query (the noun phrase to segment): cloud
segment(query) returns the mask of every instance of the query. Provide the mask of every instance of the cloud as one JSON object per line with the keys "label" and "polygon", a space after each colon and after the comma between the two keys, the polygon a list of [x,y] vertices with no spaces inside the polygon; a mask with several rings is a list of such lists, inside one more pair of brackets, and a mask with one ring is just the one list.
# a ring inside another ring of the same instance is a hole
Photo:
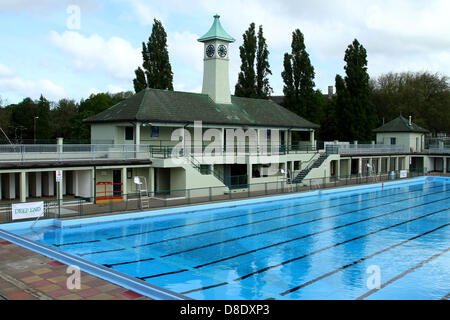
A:
{"label": "cloud", "polygon": [[41,94],[49,99],[60,99],[66,96],[64,88],[54,83],[50,80],[46,79],[32,80],[25,79],[19,76],[13,74],[13,73],[10,69],[8,74],[1,72],[2,65],[0,64],[0,91],[5,92],[10,92],[15,93],[20,95],[34,98],[38,98]]}
{"label": "cloud", "polygon": [[66,31],[60,34],[55,31],[50,31],[49,40],[51,44],[65,53],[72,59],[73,66],[76,70],[86,72],[96,72],[103,71],[117,79],[132,79],[134,76],[134,71],[142,62],[141,49],[137,48],[133,48],[129,42],[119,37],[112,37],[107,40],[96,34],[87,37],[75,31]]}
{"label": "cloud", "polygon": [[0,78],[8,77],[13,75],[13,71],[9,68],[6,66],[2,64],[0,64]]}

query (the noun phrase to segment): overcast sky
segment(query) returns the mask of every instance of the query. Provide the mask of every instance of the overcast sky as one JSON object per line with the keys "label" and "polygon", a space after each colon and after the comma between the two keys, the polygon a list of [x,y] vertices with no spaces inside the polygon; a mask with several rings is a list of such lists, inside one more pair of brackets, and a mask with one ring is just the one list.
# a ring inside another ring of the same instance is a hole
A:
{"label": "overcast sky", "polygon": [[297,27],[304,33],[306,46],[316,73],[316,87],[325,93],[329,85],[334,85],[335,74],[344,74],[344,54],[348,45],[356,38],[368,51],[369,75],[374,78],[386,72],[417,71],[428,71],[450,76],[450,1],[446,0],[315,0],[277,1],[235,0],[219,1],[159,0],[155,1],[133,0],[0,0],[0,97],[10,103],[17,103],[27,96],[37,100],[41,93],[50,100],[65,98],[81,99],[97,92],[133,90],[134,71],[142,62],[141,52],[142,44],[150,35],[154,17],[161,20],[168,35],[169,54],[174,76],[174,88],[179,91],[200,92],[202,84],[203,60],[203,45],[196,40],[210,29],[215,13],[220,14],[222,27],[237,40],[230,47],[230,87],[234,90],[240,66],[239,47],[242,43],[242,35],[251,22],[262,25],[270,53],[269,60],[273,74],[269,79],[275,95],[281,95],[283,86],[281,75],[284,52],[290,52],[291,34]]}

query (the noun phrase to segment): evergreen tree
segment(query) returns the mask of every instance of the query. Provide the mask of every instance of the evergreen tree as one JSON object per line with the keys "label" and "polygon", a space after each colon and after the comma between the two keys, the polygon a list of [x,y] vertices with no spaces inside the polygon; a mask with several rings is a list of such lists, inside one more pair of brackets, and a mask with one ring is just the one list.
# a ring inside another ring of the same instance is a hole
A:
{"label": "evergreen tree", "polygon": [[143,61],[142,68],[139,67],[135,72],[136,77],[133,81],[135,92],[139,92],[148,86],[151,88],[173,90],[173,73],[171,68],[167,46],[167,35],[162,24],[159,20],[154,19],[154,23],[152,28],[152,32],[148,40],[147,44],[142,43],[142,51]]}
{"label": "evergreen tree", "polygon": [[283,91],[285,96],[284,106],[290,110],[311,121],[319,121],[320,109],[320,103],[317,99],[316,93],[314,89],[315,84],[314,81],[315,73],[304,43],[304,37],[300,30],[296,29],[292,35],[291,54],[285,53],[283,65],[285,70],[281,73],[284,83]]}
{"label": "evergreen tree", "polygon": [[36,121],[36,140],[49,140],[52,136],[52,125],[50,117],[50,102],[41,95],[39,100],[37,104],[37,116],[39,117]]}
{"label": "evergreen tree", "polygon": [[336,107],[340,118],[339,120],[338,127],[342,135],[340,140],[357,140],[368,141],[373,138],[373,130],[376,125],[376,112],[371,97],[369,82],[369,76],[367,70],[367,53],[364,47],[355,39],[351,45],[346,49],[344,60],[346,63],[345,67],[346,75],[344,79],[338,75],[336,78],[336,85],[337,97]]}
{"label": "evergreen tree", "polygon": [[262,25],[260,25],[258,35],[258,43],[256,59],[256,94],[258,98],[267,99],[273,91],[273,90],[269,83],[268,75],[272,73],[270,69],[270,65],[268,59],[269,52],[267,46],[266,40],[263,35],[263,30]]}
{"label": "evergreen tree", "polygon": [[235,87],[235,95],[241,97],[246,97],[253,98],[257,97],[256,86],[256,75],[254,67],[256,55],[257,44],[257,40],[255,30],[255,24],[251,23],[249,28],[243,35],[243,44],[239,47],[240,53],[241,63],[240,72],[238,76],[238,81]]}

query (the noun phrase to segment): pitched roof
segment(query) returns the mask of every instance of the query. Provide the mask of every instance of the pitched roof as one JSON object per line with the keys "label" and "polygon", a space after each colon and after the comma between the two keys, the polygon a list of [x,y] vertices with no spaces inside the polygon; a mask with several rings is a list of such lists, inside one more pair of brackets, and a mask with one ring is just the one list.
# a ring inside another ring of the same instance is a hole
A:
{"label": "pitched roof", "polygon": [[429,131],[413,123],[409,126],[409,121],[402,116],[400,114],[400,116],[394,119],[378,128],[374,129],[373,132],[381,133],[386,132],[410,132],[425,133],[429,133]]}
{"label": "pitched roof", "polygon": [[203,42],[214,39],[217,39],[229,42],[233,42],[236,40],[228,34],[222,27],[219,18],[220,18],[219,14],[214,16],[214,21],[211,27],[207,33],[200,38],[199,37],[198,41]]}
{"label": "pitched roof", "polygon": [[231,104],[217,104],[206,94],[193,93],[146,88],[138,93],[100,113],[84,120],[85,123],[129,122],[128,121],[171,123],[192,123],[196,121],[201,121],[205,124],[274,127],[305,129],[316,129],[320,126],[301,117],[270,100],[246,98],[231,96]]}

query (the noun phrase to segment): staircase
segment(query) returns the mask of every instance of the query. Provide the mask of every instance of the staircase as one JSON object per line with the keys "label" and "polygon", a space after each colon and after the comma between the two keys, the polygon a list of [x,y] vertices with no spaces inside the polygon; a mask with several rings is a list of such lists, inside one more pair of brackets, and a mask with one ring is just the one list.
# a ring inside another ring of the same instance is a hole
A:
{"label": "staircase", "polygon": [[319,158],[318,158],[304,169],[298,173],[298,174],[292,181],[292,183],[296,184],[302,182],[303,179],[308,175],[311,170],[315,168],[319,168],[327,158],[328,157],[328,153],[326,152],[320,154]]}

